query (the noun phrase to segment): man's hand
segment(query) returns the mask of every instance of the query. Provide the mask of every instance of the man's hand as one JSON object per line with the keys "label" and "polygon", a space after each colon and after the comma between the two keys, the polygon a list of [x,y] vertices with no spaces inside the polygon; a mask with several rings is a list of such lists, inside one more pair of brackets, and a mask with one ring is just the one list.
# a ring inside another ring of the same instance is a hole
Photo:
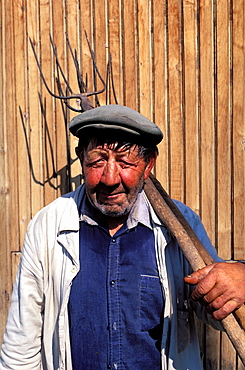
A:
{"label": "man's hand", "polygon": [[245,301],[245,265],[241,263],[215,263],[199,270],[184,278],[185,282],[192,284],[197,284],[190,298],[194,301],[198,301],[206,306],[207,311],[212,314],[215,319],[221,320],[235,310],[243,305]]}

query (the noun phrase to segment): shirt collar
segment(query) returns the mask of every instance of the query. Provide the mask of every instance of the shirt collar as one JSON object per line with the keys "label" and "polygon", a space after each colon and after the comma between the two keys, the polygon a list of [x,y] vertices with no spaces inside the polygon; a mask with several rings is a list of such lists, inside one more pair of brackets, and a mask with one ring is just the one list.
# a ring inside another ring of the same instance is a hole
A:
{"label": "shirt collar", "polygon": [[[152,224],[151,226],[149,207],[144,196],[143,190],[138,195],[137,199],[130,212],[127,221],[127,225],[128,229],[136,227],[138,223],[140,223],[149,228],[152,229]],[[94,208],[90,203],[87,196],[85,196],[82,201],[80,209],[80,221],[84,221],[91,225],[98,225],[99,223],[98,215]]]}

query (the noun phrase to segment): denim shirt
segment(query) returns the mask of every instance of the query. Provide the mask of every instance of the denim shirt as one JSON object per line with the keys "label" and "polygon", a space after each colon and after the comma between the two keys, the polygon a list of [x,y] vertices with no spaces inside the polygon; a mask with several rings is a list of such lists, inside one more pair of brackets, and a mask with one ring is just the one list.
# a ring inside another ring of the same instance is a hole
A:
{"label": "denim shirt", "polygon": [[149,217],[149,212],[144,198],[140,196],[130,214],[128,220],[116,234],[111,237],[107,229],[100,225],[94,225],[89,204],[81,213],[91,216],[86,217],[86,221],[81,221],[80,232],[80,271],[72,283],[69,305],[70,329],[73,370],[90,369],[133,369],[137,370],[152,369],[161,369],[161,357],[160,353],[162,330],[160,323],[163,310],[163,296],[158,273],[153,232]]}

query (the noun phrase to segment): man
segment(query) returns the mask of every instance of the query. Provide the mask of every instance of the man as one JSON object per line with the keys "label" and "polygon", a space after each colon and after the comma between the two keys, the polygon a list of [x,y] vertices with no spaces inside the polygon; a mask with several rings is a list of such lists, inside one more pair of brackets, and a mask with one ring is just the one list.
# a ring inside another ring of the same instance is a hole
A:
{"label": "man", "polygon": [[[132,369],[136,370],[155,369],[202,369],[193,316],[193,309],[203,321],[211,323],[216,328],[221,329],[220,323],[213,318],[220,319],[245,302],[245,266],[239,263],[231,264],[218,263],[191,274],[191,269],[175,241],[157,217],[143,191],[144,180],[149,176],[157,156],[157,144],[162,140],[162,133],[156,125],[135,111],[119,105],[111,105],[97,108],[83,113],[71,120],[70,131],[80,139],[76,151],[81,163],[85,184],[73,192],[58,199],[40,211],[29,224],[23,248],[22,257],[14,290],[2,351],[0,369],[92,369]],[[215,260],[219,260],[197,215],[184,205],[177,202],[179,208]],[[191,294],[193,302],[189,301],[192,286],[184,282],[184,278],[191,284],[198,284]],[[207,310],[200,304],[199,299],[207,306]]]}

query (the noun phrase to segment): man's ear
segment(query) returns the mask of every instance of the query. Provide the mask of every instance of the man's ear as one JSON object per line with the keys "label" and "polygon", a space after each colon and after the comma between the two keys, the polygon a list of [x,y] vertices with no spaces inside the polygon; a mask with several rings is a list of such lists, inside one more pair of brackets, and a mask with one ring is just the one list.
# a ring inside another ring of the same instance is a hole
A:
{"label": "man's ear", "polygon": [[77,147],[76,146],[75,151],[77,156],[82,163],[82,154],[79,148]]}
{"label": "man's ear", "polygon": [[80,147],[76,147],[75,150],[77,156],[80,161],[82,172],[82,177],[84,172],[83,169],[83,155],[80,149],[78,148]]}
{"label": "man's ear", "polygon": [[146,180],[149,176],[151,172],[152,168],[153,168],[156,161],[156,156],[154,155],[152,156],[150,156],[147,163],[144,174],[144,180]]}

